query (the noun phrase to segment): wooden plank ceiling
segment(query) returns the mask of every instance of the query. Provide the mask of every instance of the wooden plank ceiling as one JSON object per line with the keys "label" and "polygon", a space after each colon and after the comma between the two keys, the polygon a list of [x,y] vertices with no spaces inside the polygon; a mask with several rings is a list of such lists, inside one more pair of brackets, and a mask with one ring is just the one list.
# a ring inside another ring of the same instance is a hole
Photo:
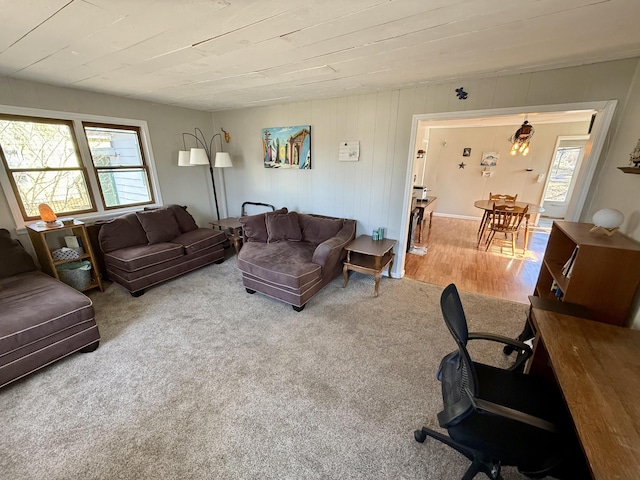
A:
{"label": "wooden plank ceiling", "polygon": [[640,0],[331,0],[313,1],[291,0],[0,0],[2,23],[0,31],[0,75],[211,111],[344,95],[500,72],[521,72],[630,57],[640,55]]}

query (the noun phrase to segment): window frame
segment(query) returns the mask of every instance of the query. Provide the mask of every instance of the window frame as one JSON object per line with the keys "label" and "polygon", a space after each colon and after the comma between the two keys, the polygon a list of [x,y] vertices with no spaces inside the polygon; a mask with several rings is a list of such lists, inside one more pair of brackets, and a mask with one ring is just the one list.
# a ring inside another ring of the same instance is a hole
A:
{"label": "window frame", "polygon": [[[90,222],[107,219],[127,213],[139,211],[145,208],[150,208],[162,206],[162,195],[147,122],[143,120],[68,112],[0,105],[0,114],[6,117],[28,117],[40,120],[46,120],[71,123],[74,137],[83,168],[87,171],[86,180],[89,194],[94,205],[94,210],[81,213],[76,211],[68,215],[85,222]],[[127,128],[135,127],[139,129],[138,134],[139,145],[146,164],[152,202],[121,207],[105,207],[101,190],[84,130],[83,123],[92,123]],[[14,219],[18,233],[23,233],[27,225],[33,223],[33,219],[25,219],[10,179],[11,174],[4,162],[0,162],[0,184]]]}
{"label": "window frame", "polygon": [[77,139],[72,122],[67,120],[41,117],[36,117],[21,115],[0,114],[0,119],[14,121],[23,121],[33,123],[64,125],[68,126],[70,131],[70,135],[79,164],[77,168],[66,167],[60,168],[44,168],[40,169],[30,168],[10,168],[6,159],[2,148],[0,148],[0,159],[5,170],[13,194],[24,221],[31,222],[40,218],[39,215],[33,216],[28,215],[13,175],[14,172],[27,172],[36,171],[40,172],[71,171],[79,171],[83,176],[91,204],[93,208],[68,212],[60,212],[61,216],[77,215],[96,211],[96,204],[92,189],[90,188],[89,175],[80,153]]}
{"label": "window frame", "polygon": [[[128,208],[153,205],[155,202],[154,190],[152,186],[149,169],[142,144],[142,138],[141,129],[135,126],[82,121],[83,134],[88,146],[88,139],[86,135],[85,127],[94,128],[104,128],[126,130],[133,131],[136,133],[141,156],[142,165],[138,166],[120,166],[96,167],[91,151],[89,147],[89,154],[98,189],[100,194],[102,205],[105,211],[120,210],[124,208]],[[150,202],[141,202],[124,206],[114,206],[110,207],[106,205],[104,194],[99,178],[99,172],[102,170],[130,170],[133,169],[142,169],[146,176],[150,191]]]}

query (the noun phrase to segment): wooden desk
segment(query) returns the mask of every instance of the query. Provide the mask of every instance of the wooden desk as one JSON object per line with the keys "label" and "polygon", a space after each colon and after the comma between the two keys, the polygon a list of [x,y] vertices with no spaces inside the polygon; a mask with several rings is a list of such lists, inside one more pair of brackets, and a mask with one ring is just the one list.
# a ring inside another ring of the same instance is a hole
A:
{"label": "wooden desk", "polygon": [[640,331],[533,308],[532,319],[536,334],[534,342],[534,358],[539,360],[534,364],[541,365],[540,358],[547,357],[568,406],[594,479],[625,479],[634,480],[640,478]]}
{"label": "wooden desk", "polygon": [[[492,211],[494,204],[499,206],[502,205],[515,206],[520,208],[524,208],[528,206],[528,212],[525,218],[524,250],[526,251],[528,244],[529,222],[530,216],[545,212],[543,207],[539,205],[526,202],[515,201],[517,202],[491,200],[486,199],[484,200],[478,200],[473,203],[476,208],[482,209],[486,212]],[[479,230],[479,236],[481,237],[484,230],[481,233]]]}
{"label": "wooden desk", "polygon": [[344,278],[343,289],[348,283],[349,278],[348,271],[351,270],[356,271],[361,273],[374,275],[375,281],[374,296],[377,297],[382,272],[387,265],[389,266],[388,274],[391,279],[391,271],[395,255],[392,250],[396,243],[395,240],[388,239],[378,240],[374,241],[371,236],[363,235],[354,240],[345,247],[347,253],[347,257],[344,263],[343,272]]}

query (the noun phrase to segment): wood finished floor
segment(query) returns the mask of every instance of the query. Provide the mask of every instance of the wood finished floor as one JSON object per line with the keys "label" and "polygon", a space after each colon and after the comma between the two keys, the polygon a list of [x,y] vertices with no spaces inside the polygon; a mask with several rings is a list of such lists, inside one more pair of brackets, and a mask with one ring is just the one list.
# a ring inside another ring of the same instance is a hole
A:
{"label": "wood finished floor", "polygon": [[425,227],[420,246],[427,246],[427,253],[423,256],[407,253],[405,264],[405,277],[421,281],[444,286],[454,282],[460,290],[501,298],[523,303],[529,303],[527,296],[532,294],[538,276],[549,235],[547,231],[534,229],[530,234],[528,249],[523,255],[523,234],[517,239],[517,255],[511,256],[511,247],[505,246],[501,255],[499,245],[495,244],[486,252],[482,243],[480,249],[476,249],[479,221],[433,216],[432,228]]}

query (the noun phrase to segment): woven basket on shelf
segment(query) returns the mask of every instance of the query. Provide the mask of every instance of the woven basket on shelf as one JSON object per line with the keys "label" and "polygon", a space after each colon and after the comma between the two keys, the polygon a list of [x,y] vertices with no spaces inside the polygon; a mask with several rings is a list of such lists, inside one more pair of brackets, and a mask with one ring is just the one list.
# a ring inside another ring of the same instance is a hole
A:
{"label": "woven basket on shelf", "polygon": [[57,249],[52,251],[52,257],[54,261],[68,260],[79,259],[84,253],[83,248],[72,248],[62,247],[64,248]]}

